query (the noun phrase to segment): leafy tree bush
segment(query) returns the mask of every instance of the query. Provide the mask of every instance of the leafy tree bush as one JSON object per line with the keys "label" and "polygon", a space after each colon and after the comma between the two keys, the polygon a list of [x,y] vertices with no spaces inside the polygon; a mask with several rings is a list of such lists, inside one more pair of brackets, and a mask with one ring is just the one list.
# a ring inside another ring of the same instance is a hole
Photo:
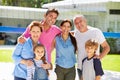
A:
{"label": "leafy tree bush", "polygon": [[118,53],[117,50],[117,40],[119,39],[115,38],[108,38],[106,39],[110,47],[110,52],[108,53]]}

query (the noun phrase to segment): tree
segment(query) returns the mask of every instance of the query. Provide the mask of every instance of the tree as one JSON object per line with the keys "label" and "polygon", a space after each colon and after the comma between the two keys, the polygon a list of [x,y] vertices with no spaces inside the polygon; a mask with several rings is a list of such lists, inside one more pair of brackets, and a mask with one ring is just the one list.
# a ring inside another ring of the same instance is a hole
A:
{"label": "tree", "polygon": [[41,8],[42,5],[48,3],[59,1],[62,1],[60,0],[2,0],[2,5],[9,6],[17,6],[26,7],[30,7]]}

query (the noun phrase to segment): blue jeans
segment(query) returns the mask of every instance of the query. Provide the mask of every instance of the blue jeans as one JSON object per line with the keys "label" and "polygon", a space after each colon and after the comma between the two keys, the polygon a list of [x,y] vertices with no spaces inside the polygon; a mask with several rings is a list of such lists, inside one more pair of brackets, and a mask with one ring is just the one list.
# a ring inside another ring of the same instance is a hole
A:
{"label": "blue jeans", "polygon": [[46,70],[41,67],[39,67],[35,66],[35,72],[34,73],[33,80],[48,80],[48,76]]}
{"label": "blue jeans", "polygon": [[25,80],[27,79],[16,77],[14,77],[14,80]]}

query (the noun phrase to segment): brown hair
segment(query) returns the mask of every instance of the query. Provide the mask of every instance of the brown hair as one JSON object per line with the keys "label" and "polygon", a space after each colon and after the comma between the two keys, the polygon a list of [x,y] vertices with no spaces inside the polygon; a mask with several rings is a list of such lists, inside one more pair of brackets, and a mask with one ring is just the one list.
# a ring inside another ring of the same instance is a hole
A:
{"label": "brown hair", "polygon": [[98,47],[98,43],[94,40],[90,39],[88,41],[87,40],[85,44],[85,48],[88,47],[95,47],[95,49],[96,51]]}
{"label": "brown hair", "polygon": [[30,32],[34,26],[35,26],[39,27],[41,32],[42,32],[42,28],[40,24],[40,22],[35,22],[35,21],[31,23],[30,26]]}
{"label": "brown hair", "polygon": [[[44,55],[41,59],[45,65],[46,64],[47,64],[45,55],[46,51],[44,45],[40,44],[36,44],[38,45],[34,46],[33,50],[34,52],[37,47],[41,47],[44,48]],[[47,69],[46,69],[48,76],[49,74],[49,73]]]}
{"label": "brown hair", "polygon": [[[69,34],[70,38],[73,45],[75,49],[74,51],[76,54],[77,48],[77,43],[75,38],[70,32]],[[63,20],[60,25],[61,27],[64,23],[68,22],[72,28],[72,24],[70,20],[66,19],[67,20]]]}
{"label": "brown hair", "polygon": [[57,9],[53,8],[49,8],[46,13],[47,16],[50,12],[53,12],[57,14],[58,17],[59,13]]}

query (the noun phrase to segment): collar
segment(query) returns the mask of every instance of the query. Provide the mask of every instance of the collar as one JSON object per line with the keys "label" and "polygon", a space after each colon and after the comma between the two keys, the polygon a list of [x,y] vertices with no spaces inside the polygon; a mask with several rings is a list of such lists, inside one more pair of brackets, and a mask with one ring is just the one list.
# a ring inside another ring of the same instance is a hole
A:
{"label": "collar", "polygon": [[[62,37],[62,35],[63,34],[59,35],[61,40],[65,41],[64,40]],[[66,41],[70,40],[70,36],[68,34],[68,39],[67,37]]]}
{"label": "collar", "polygon": [[94,55],[90,58],[87,57],[87,61],[88,60],[94,59],[92,58],[96,55]]}

